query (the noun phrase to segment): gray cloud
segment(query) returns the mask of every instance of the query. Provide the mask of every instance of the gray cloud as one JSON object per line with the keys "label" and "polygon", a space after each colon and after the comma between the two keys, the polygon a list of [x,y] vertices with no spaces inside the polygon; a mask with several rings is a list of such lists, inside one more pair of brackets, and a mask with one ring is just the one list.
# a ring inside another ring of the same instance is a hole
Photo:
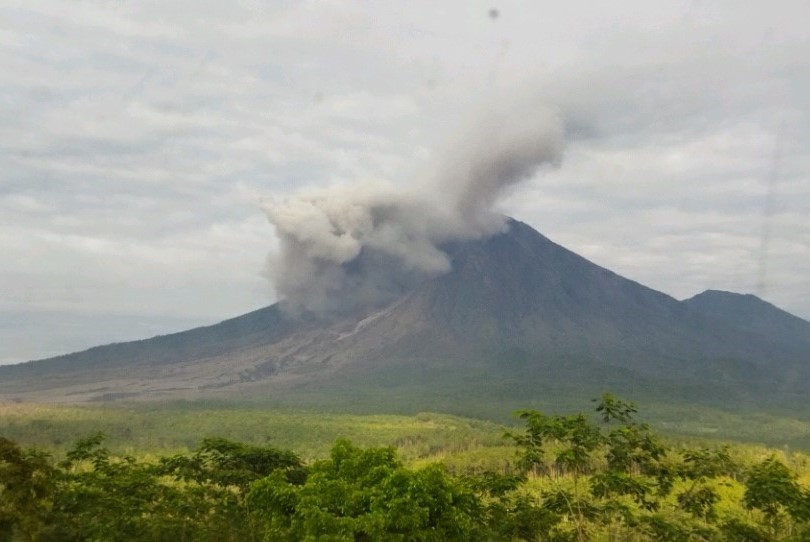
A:
{"label": "gray cloud", "polygon": [[264,206],[270,222],[274,225],[281,244],[280,254],[270,264],[270,274],[287,307],[293,312],[310,311],[320,313],[375,305],[389,300],[422,279],[449,271],[451,261],[439,246],[448,241],[474,239],[493,234],[503,228],[503,217],[492,209],[505,190],[529,178],[544,164],[556,165],[561,161],[564,142],[563,122],[559,115],[539,104],[512,105],[509,111],[491,112],[442,152],[439,163],[433,165],[426,181],[413,183],[406,189],[383,185],[354,184],[304,192],[279,202],[269,202]]}

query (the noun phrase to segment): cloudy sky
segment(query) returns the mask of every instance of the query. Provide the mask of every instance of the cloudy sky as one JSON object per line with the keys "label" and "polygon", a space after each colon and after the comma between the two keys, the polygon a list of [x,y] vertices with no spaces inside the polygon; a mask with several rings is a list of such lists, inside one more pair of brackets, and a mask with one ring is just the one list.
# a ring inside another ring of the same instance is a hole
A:
{"label": "cloudy sky", "polygon": [[0,15],[0,364],[21,361],[113,341],[148,336],[221,320],[274,302],[276,293],[267,277],[268,259],[279,247],[261,207],[263,200],[283,198],[301,188],[382,181],[404,186],[419,180],[470,115],[521,99],[558,110],[565,119],[569,139],[560,168],[543,170],[499,201],[499,208],[602,266],[681,299],[710,288],[754,293],[804,318],[810,318],[810,9],[806,0],[757,2],[688,1],[450,2],[189,1],[5,0]]}

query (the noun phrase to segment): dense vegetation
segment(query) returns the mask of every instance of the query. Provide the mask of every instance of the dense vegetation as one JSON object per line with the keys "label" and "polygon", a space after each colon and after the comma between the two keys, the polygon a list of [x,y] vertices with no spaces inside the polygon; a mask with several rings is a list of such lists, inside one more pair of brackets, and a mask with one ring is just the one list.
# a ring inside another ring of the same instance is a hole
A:
{"label": "dense vegetation", "polygon": [[523,425],[505,434],[509,460],[488,461],[404,462],[393,447],[360,446],[338,439],[324,458],[304,461],[296,454],[272,446],[242,443],[222,438],[206,438],[194,451],[135,457],[108,449],[101,433],[81,439],[56,457],[0,436],[0,540],[54,541],[81,540],[176,540],[723,540],[756,541],[810,540],[810,493],[802,478],[808,469],[803,457],[774,452],[766,456],[746,455],[727,447],[685,446],[666,443],[646,425],[635,421],[635,407],[606,393],[597,404],[598,420],[584,414],[548,416],[532,410],[518,412]]}

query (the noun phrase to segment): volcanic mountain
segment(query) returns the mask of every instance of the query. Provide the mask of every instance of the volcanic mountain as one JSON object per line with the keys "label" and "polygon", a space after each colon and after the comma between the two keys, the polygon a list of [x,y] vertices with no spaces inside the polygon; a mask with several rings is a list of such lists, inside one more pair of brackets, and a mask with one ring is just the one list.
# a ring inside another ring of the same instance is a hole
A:
{"label": "volcanic mountain", "polygon": [[0,368],[0,398],[21,400],[84,401],[130,398],[190,398],[251,399],[280,404],[368,408],[418,411],[432,408],[474,414],[476,407],[496,403],[509,406],[577,402],[609,389],[638,399],[684,401],[728,406],[739,403],[810,405],[810,324],[752,296],[710,291],[683,302],[615,274],[550,241],[525,224],[511,219],[505,232],[483,240],[455,243],[444,247],[452,261],[452,271],[414,287],[384,307],[326,317],[290,318],[276,304],[212,326],[140,341],[107,345],[68,355]]}

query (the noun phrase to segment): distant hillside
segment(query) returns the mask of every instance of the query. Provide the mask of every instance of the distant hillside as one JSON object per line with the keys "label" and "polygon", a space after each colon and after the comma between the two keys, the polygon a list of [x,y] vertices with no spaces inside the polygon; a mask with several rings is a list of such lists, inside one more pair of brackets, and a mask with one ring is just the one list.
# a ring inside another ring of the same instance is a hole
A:
{"label": "distant hillside", "polygon": [[491,404],[510,405],[578,403],[608,389],[645,401],[690,402],[718,405],[810,405],[810,344],[807,340],[807,323],[753,297],[709,292],[683,302],[613,273],[556,244],[521,222],[510,221],[508,232],[483,240],[445,246],[454,263],[451,272],[413,287],[389,305],[368,312],[302,320],[287,317],[276,305],[207,327],[141,341],[104,346],[56,358],[0,368],[0,396],[6,399],[79,401],[130,398],[216,398],[265,401],[300,406],[367,408],[401,411],[440,410],[470,414]]}
{"label": "distant hillside", "polygon": [[741,330],[783,342],[810,345],[810,322],[795,316],[751,294],[742,294],[713,290],[708,290],[684,301],[687,306],[704,314],[732,325]]}

